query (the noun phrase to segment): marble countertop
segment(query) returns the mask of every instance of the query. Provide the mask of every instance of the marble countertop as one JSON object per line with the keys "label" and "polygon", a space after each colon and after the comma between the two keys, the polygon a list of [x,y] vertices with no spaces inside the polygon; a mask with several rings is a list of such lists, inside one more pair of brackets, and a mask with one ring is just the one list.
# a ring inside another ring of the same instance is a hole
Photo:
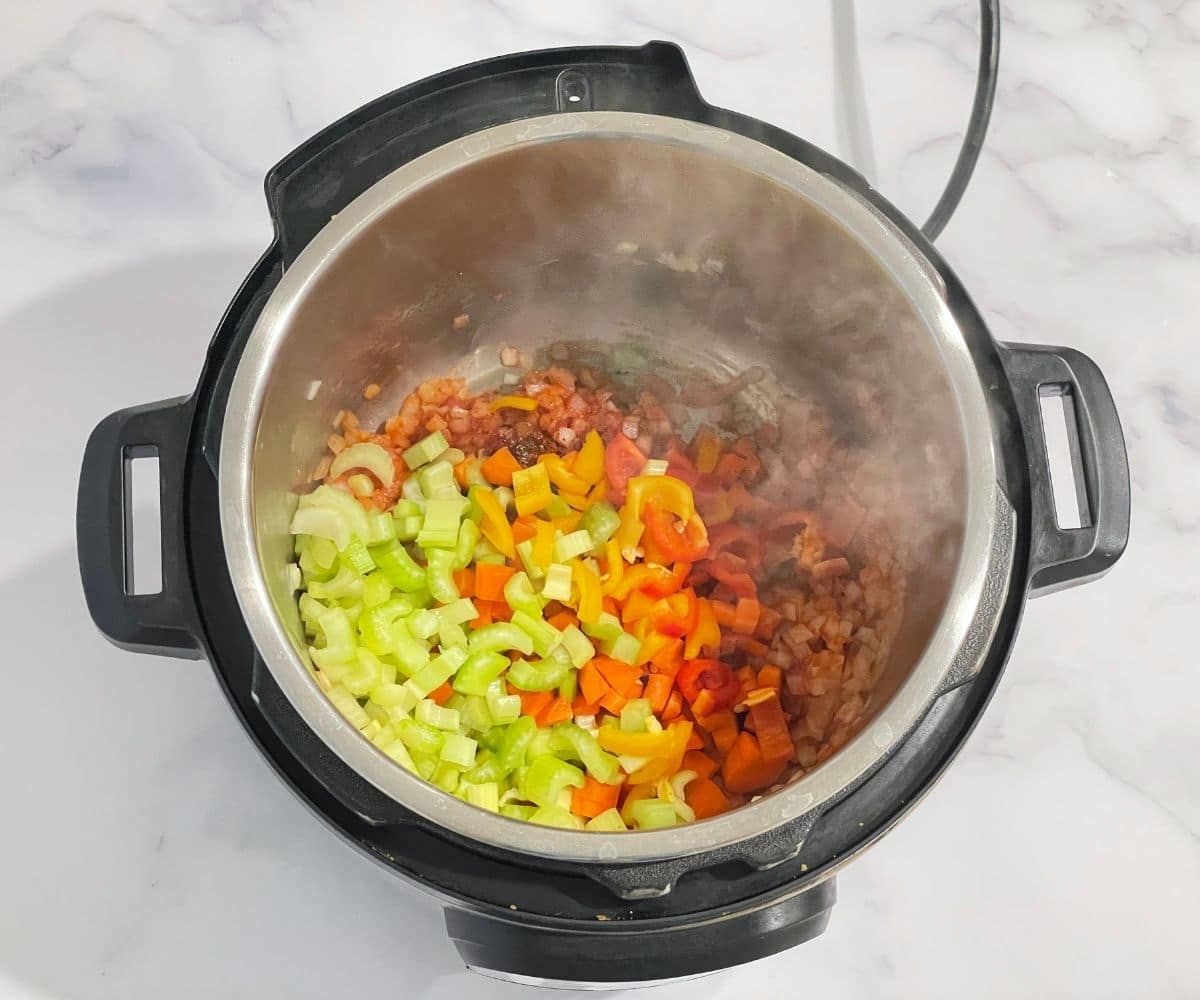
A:
{"label": "marble countertop", "polygon": [[[189,392],[223,306],[270,238],[261,179],[274,160],[337,116],[407,81],[490,54],[564,44],[679,41],[707,98],[788,128],[853,161],[903,210],[923,219],[948,173],[971,98],[977,40],[974,3],[918,0],[858,4],[859,102],[850,60],[834,60],[830,4],[813,2],[633,3],[555,4],[524,0],[419,3],[241,0],[62,0],[7,5],[0,40],[0,393],[0,456],[24,487],[5,496],[0,524],[0,607],[5,625],[5,688],[0,697],[0,996],[17,998],[326,997],[344,992],[428,998],[526,996],[526,990],[471,978],[447,941],[435,905],[356,854],[313,819],[258,759],[204,664],[129,655],[108,646],[90,626],[77,579],[72,525],[79,454],[93,423],[115,408]],[[966,200],[939,243],[1000,339],[1069,344],[1088,352],[1108,375],[1125,426],[1133,477],[1134,533],[1126,557],[1104,581],[1032,603],[999,693],[955,768],[905,823],[844,873],[829,932],[803,948],[706,981],[712,997],[1194,997],[1200,994],[1200,671],[1190,642],[1200,565],[1200,6],[1198,0],[1014,0],[1005,4],[1003,74],[992,131]],[[659,990],[662,999],[696,995],[694,986]]]}

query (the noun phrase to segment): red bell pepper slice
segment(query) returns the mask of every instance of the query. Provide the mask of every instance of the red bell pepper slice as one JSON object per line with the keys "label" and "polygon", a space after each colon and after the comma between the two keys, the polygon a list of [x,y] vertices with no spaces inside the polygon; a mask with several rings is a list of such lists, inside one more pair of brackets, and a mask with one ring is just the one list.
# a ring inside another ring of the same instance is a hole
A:
{"label": "red bell pepper slice", "polygon": [[703,690],[709,692],[708,705],[709,712],[728,707],[741,699],[743,686],[730,667],[718,660],[701,659],[684,662],[676,676],[677,686],[690,703],[695,702]]}
{"label": "red bell pepper slice", "polygon": [[672,562],[693,562],[705,555],[708,549],[708,538],[704,522],[695,514],[687,521],[682,532],[675,530],[675,517],[652,502],[647,502],[643,512],[643,518],[649,536],[660,553]]}
{"label": "red bell pepper slice", "polygon": [[624,493],[629,479],[640,474],[646,462],[646,457],[630,439],[622,433],[615,436],[605,450],[605,472],[610,485],[609,500],[617,503],[613,496]]}

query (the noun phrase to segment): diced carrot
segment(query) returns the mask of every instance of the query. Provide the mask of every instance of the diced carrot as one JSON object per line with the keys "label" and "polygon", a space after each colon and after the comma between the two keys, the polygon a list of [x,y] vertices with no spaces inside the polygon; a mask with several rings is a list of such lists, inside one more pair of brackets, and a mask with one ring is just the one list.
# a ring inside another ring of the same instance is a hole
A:
{"label": "diced carrot", "polygon": [[624,695],[610,687],[606,692],[600,702],[601,706],[614,715],[619,715],[628,700]]}
{"label": "diced carrot", "polygon": [[605,784],[596,780],[591,775],[587,775],[583,786],[572,791],[571,812],[585,818],[592,818],[607,810],[617,806],[622,788],[621,784]]}
{"label": "diced carrot", "polygon": [[757,676],[757,685],[760,687],[768,687],[773,688],[777,691],[781,689],[783,676],[781,669],[779,667],[768,664],[760,669]]}
{"label": "diced carrot", "polygon": [[710,734],[718,751],[722,756],[728,753],[730,749],[738,737],[739,734],[737,728],[720,729]]}
{"label": "diced carrot", "polygon": [[481,465],[480,469],[481,473],[486,480],[494,485],[512,486],[512,474],[522,467],[506,446],[502,447],[486,459]]}
{"label": "diced carrot", "polygon": [[474,572],[469,568],[453,571],[453,579],[461,597],[471,598],[474,594]]}
{"label": "diced carrot", "polygon": [[635,697],[628,693],[638,686],[642,673],[642,668],[602,656],[597,656],[591,661],[609,686],[626,697]]}
{"label": "diced carrot", "polygon": [[585,664],[578,674],[579,687],[581,694],[589,703],[599,704],[610,689],[610,686],[597,669],[594,659]]}
{"label": "diced carrot", "polygon": [[730,809],[730,802],[717,785],[706,776],[690,782],[685,789],[685,800],[695,814],[697,821],[722,814]]}
{"label": "diced carrot", "polygon": [[692,703],[693,712],[697,719],[703,719],[716,709],[717,703],[711,690],[705,689],[701,689]]}
{"label": "diced carrot", "polygon": [[519,544],[527,540],[535,537],[537,533],[536,519],[532,514],[516,518],[512,524],[514,544]]}
{"label": "diced carrot", "polygon": [[577,694],[572,704],[572,711],[574,716],[594,716],[598,711],[600,706],[598,701],[594,702],[588,701],[584,695],[581,693]]}
{"label": "diced carrot", "polygon": [[494,621],[509,621],[514,613],[504,600],[491,602],[491,607],[492,617]]}
{"label": "diced carrot", "polygon": [[477,599],[474,602],[478,613],[477,617],[469,623],[470,627],[474,630],[480,629],[491,623],[493,619],[493,602]]}
{"label": "diced carrot", "polygon": [[554,699],[554,695],[549,691],[537,692],[530,692],[518,691],[522,706],[522,714],[530,716],[536,720],[540,714]]}
{"label": "diced carrot", "polygon": [[791,760],[795,752],[795,747],[788,728],[788,719],[782,709],[778,695],[773,693],[769,698],[751,704],[750,713],[758,740],[761,753],[765,761],[769,763]]}
{"label": "diced carrot", "polygon": [[736,619],[736,608],[731,604],[724,601],[716,600],[712,600],[710,603],[712,611],[718,624],[727,627],[732,627]]}
{"label": "diced carrot", "polygon": [[660,716],[662,722],[668,722],[676,718],[681,714],[683,705],[683,697],[677,689],[671,692],[666,706]]}
{"label": "diced carrot", "polygon": [[468,457],[453,466],[454,476],[460,487],[466,488],[469,485],[466,478],[466,474],[473,459]]}
{"label": "diced carrot", "polygon": [[550,624],[561,631],[573,625],[578,625],[578,619],[574,612],[569,609],[564,608],[546,620]]}
{"label": "diced carrot", "polygon": [[704,741],[697,729],[693,729],[686,745],[686,750],[701,750],[704,746]]}
{"label": "diced carrot", "polygon": [[515,573],[515,568],[507,565],[481,562],[475,565],[474,595],[481,600],[491,602],[504,601],[504,586]]}
{"label": "diced carrot", "polygon": [[700,780],[711,777],[718,769],[717,763],[708,755],[699,750],[688,750],[682,760],[681,769],[694,771]]}
{"label": "diced carrot", "polygon": [[748,733],[742,732],[736,738],[726,755],[722,768],[722,776],[726,789],[735,794],[749,794],[760,791],[775,782],[783,771],[785,764],[784,760],[770,761],[764,759],[758,740]]}
{"label": "diced carrot", "polygon": [[558,695],[537,715],[537,724],[541,727],[548,727],[561,722],[571,721],[573,714],[571,705],[565,697]]}
{"label": "diced carrot", "polygon": [[657,715],[661,714],[666,707],[669,698],[674,685],[674,679],[672,675],[661,673],[651,673],[646,681],[645,694],[650,703],[652,711]]}
{"label": "diced carrot", "polygon": [[442,684],[431,692],[427,697],[439,705],[444,705],[452,696],[454,692],[448,680]]}
{"label": "diced carrot", "polygon": [[747,598],[740,598],[736,606],[734,620],[732,624],[735,631],[745,635],[753,635],[759,620],[761,605],[757,599]]}

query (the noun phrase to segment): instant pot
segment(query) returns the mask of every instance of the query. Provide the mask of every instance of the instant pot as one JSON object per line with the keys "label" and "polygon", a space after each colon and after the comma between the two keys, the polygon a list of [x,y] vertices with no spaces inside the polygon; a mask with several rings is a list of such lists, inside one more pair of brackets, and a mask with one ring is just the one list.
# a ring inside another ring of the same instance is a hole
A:
{"label": "instant pot", "polygon": [[[696,975],[769,955],[822,933],[835,900],[834,874],[904,817],[953,759],[994,691],[1027,597],[1098,577],[1121,555],[1128,535],[1129,487],[1123,439],[1110,394],[1095,364],[1073,349],[997,344],[932,242],[845,164],[779,128],[704,103],[678,48],[655,42],[640,48],[563,49],[498,58],[431,77],[365,106],[306,142],[272,169],[265,185],[276,238],[237,292],[217,330],[193,395],[113,413],[94,430],[84,456],[78,507],[79,562],[90,613],[105,636],[129,650],[208,660],[240,720],[276,772],[326,824],[383,866],[443,900],[448,932],[470,968],[520,981],[618,986]],[[747,392],[746,404],[789,434],[787,401],[798,393],[821,398],[855,436],[905,460],[929,487],[929,507],[896,511],[897,527],[923,542],[907,581],[910,600],[870,717],[849,744],[820,767],[751,805],[697,824],[620,836],[540,828],[481,811],[418,780],[375,750],[323,698],[310,673],[287,573],[290,513],[340,408],[353,406],[366,422],[384,418],[421,379],[453,370],[481,385],[498,378],[500,344],[565,361],[584,356],[621,374],[684,365],[730,375],[756,365],[767,374]],[[146,453],[159,456],[162,528],[162,592],[132,593],[128,461]],[[1068,395],[1082,527],[1060,528],[1054,507],[1040,403],[1044,395]],[[369,405],[358,394],[369,381],[383,388]]]}

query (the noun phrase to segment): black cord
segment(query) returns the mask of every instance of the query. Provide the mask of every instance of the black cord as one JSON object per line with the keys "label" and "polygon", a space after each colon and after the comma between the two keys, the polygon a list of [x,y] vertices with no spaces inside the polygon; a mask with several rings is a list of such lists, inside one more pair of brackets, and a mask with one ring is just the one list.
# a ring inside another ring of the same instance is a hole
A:
{"label": "black cord", "polygon": [[964,194],[983,146],[993,106],[997,83],[1000,39],[1000,0],[981,0],[980,53],[974,101],[961,147],[951,175],[933,211],[922,228],[924,235],[932,241],[941,233],[952,216]]}

